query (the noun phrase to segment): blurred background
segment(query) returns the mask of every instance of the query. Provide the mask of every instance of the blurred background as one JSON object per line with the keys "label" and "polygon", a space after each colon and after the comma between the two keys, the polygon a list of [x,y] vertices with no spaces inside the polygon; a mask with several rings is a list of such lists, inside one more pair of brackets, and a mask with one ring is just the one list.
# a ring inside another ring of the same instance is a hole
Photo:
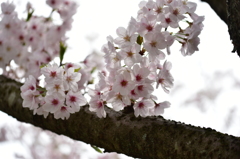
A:
{"label": "blurred background", "polygon": [[[230,40],[227,26],[214,12],[208,4],[195,0],[191,0],[198,4],[197,11],[197,15],[205,15],[204,28],[200,36],[201,42],[199,46],[199,51],[188,57],[183,57],[179,51],[180,45],[175,42],[171,50],[172,54],[166,58],[173,63],[171,72],[175,80],[174,87],[169,94],[165,94],[162,90],[156,90],[155,93],[161,102],[167,100],[171,103],[171,107],[164,112],[164,118],[179,121],[197,126],[206,127],[210,127],[218,131],[236,136],[240,136],[240,103],[239,99],[240,91],[240,60],[237,54],[231,53],[233,47]],[[109,34],[116,38],[116,29],[120,26],[126,27],[131,17],[136,17],[140,0],[78,0],[79,6],[78,11],[74,18],[72,29],[68,34],[68,51],[64,59],[65,62],[78,62],[83,60],[88,55],[93,52],[101,53],[100,48],[107,42],[106,38]],[[126,156],[113,153],[109,154],[101,154],[94,150],[91,146],[81,142],[77,142],[63,136],[56,135],[50,132],[39,129],[28,124],[22,124],[6,114],[0,112],[0,154],[5,159],[26,159],[51,158],[102,159],[127,158]],[[51,10],[43,1],[29,0],[35,9],[35,14],[48,16]],[[26,13],[23,14],[27,0],[14,0],[20,16],[26,17]]]}

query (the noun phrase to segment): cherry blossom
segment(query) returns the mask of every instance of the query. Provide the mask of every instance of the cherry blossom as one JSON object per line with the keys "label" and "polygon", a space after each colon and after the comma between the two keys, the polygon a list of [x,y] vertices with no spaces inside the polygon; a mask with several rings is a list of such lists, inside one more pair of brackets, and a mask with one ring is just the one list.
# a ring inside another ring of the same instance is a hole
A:
{"label": "cherry blossom", "polygon": [[21,96],[24,100],[23,101],[23,107],[27,107],[32,110],[36,109],[37,107],[38,109],[38,95],[40,94],[38,90],[37,89],[37,83],[36,79],[32,76],[29,76],[29,78],[27,78],[25,83],[22,87],[21,85]]}
{"label": "cherry blossom", "polygon": [[197,4],[193,2],[186,0],[182,0],[182,2],[183,6],[182,6],[186,11],[187,13],[191,14],[195,12],[196,10]]}
{"label": "cherry blossom", "polygon": [[161,23],[162,27],[166,28],[170,26],[170,27],[175,28],[176,28],[180,25],[178,25],[178,21],[177,17],[173,14],[167,14],[169,15],[162,16],[157,20],[161,21]]}
{"label": "cherry blossom", "polygon": [[60,15],[60,16],[65,22],[72,19],[72,17],[77,11],[78,6],[76,2],[72,1],[62,1],[62,3],[58,10],[58,12]]}
{"label": "cherry blossom", "polygon": [[65,106],[61,106],[61,108],[57,110],[54,114],[54,118],[57,119],[61,118],[62,120],[67,119],[71,116],[70,115],[71,109],[69,107]]}
{"label": "cherry blossom", "polygon": [[176,0],[172,2],[171,5],[167,6],[169,7],[165,9],[169,10],[167,12],[171,13],[171,15],[176,16],[176,17],[178,21],[183,19],[187,17],[182,14],[186,13],[185,7],[184,9],[182,5],[184,4],[180,1],[176,1]]}
{"label": "cherry blossom", "polygon": [[81,78],[81,74],[77,72],[73,71],[76,70],[72,67],[70,67],[66,72],[64,75],[65,82],[64,80],[63,84],[65,89],[67,90],[69,89],[74,91],[75,93],[78,89],[78,87],[77,83],[80,79]]}
{"label": "cherry blossom", "polygon": [[164,113],[164,109],[169,108],[171,104],[169,103],[171,102],[165,101],[164,102],[158,103],[156,103],[154,107],[152,107],[154,108],[150,110],[150,114],[157,116],[160,115]]}
{"label": "cherry blossom", "polygon": [[160,83],[163,89],[166,93],[169,93],[168,87],[169,88],[173,87],[173,78],[169,71],[170,71],[170,70],[172,66],[173,65],[169,62],[165,61],[163,65],[162,71],[161,69],[158,75],[157,84],[156,88],[158,88],[158,87]]}
{"label": "cherry blossom", "polygon": [[[42,115],[46,118],[51,113],[55,118],[64,120],[69,118],[71,114],[80,111],[81,106],[88,106],[90,111],[95,112],[99,118],[106,117],[106,108],[110,108],[116,111],[120,111],[130,106],[134,108],[134,115],[144,117],[161,115],[164,113],[164,109],[170,107],[170,102],[166,101],[159,103],[157,97],[153,95],[154,89],[153,84],[158,89],[160,84],[163,92],[169,93],[174,81],[171,71],[172,64],[166,58],[171,53],[170,49],[175,41],[180,43],[180,51],[183,56],[191,55],[198,50],[198,46],[200,42],[199,36],[203,28],[203,23],[204,17],[196,15],[196,3],[190,2],[186,0],[149,0],[140,2],[137,18],[131,17],[127,27],[118,27],[116,31],[118,37],[107,36],[107,43],[102,46],[101,51],[105,54],[102,58],[94,51],[78,64],[72,63],[63,63],[61,58],[60,65],[51,62],[53,58],[66,51],[66,32],[71,29],[72,17],[76,12],[78,6],[74,1],[56,0],[47,0],[47,4],[60,15],[62,21],[61,25],[56,25],[50,20],[40,16],[33,16],[25,21],[18,19],[15,10],[15,6],[10,3],[2,4],[3,17],[0,23],[0,28],[4,31],[0,33],[0,67],[5,68],[13,60],[25,71],[24,76],[31,75],[26,80],[25,84],[21,87],[23,102],[23,107],[27,107],[32,110],[34,114]],[[37,81],[40,75],[43,75],[43,86],[40,87]],[[28,14],[34,9],[30,6],[27,6]],[[185,28],[182,27],[181,23],[185,23]],[[99,76],[97,81],[94,75]],[[5,40],[7,36],[9,40]]]}
{"label": "cherry blossom", "polygon": [[139,23],[139,27],[137,31],[141,36],[143,36],[147,33],[153,31],[154,31],[154,29],[156,22],[156,15],[152,14],[147,14],[147,16],[144,16]]}
{"label": "cherry blossom", "polygon": [[93,97],[89,102],[89,110],[93,112],[97,112],[96,113],[99,118],[105,117],[104,118],[106,117],[106,113],[104,107],[104,102],[98,97]]}
{"label": "cherry blossom", "polygon": [[47,119],[47,117],[49,114],[49,112],[44,110],[43,107],[39,107],[38,109],[34,109],[33,115],[34,114],[35,116],[35,114],[39,115],[43,115],[45,119],[46,117]]}
{"label": "cherry blossom", "polygon": [[26,79],[26,80],[24,84],[21,88],[21,92],[23,93],[27,91],[29,91],[33,93],[35,93],[36,92],[37,82],[35,78],[31,75]]}
{"label": "cherry blossom", "polygon": [[163,10],[165,3],[163,0],[156,0],[156,2],[154,6],[153,7],[154,12],[155,11],[157,15],[157,19],[161,19],[161,16],[164,16],[163,11]]}
{"label": "cherry blossom", "polygon": [[54,113],[61,108],[62,105],[64,105],[64,99],[61,95],[57,94],[50,94],[52,95],[47,95],[45,98],[46,103],[43,105],[43,109],[46,111],[51,112],[49,113]]}
{"label": "cherry blossom", "polygon": [[48,83],[54,82],[54,80],[62,80],[63,76],[63,71],[64,71],[61,67],[60,69],[56,63],[52,64],[54,65],[48,64],[45,68],[44,66],[41,70],[41,72],[45,77],[45,81]]}
{"label": "cherry blossom", "polygon": [[126,96],[124,96],[119,93],[117,93],[113,91],[112,90],[109,94],[108,92],[108,97],[107,101],[109,104],[110,102],[112,106],[115,111],[117,111],[121,110],[126,106],[131,104],[131,102],[129,96],[124,95]]}
{"label": "cherry blossom", "polygon": [[[11,60],[15,62],[18,66],[22,71],[23,69],[22,77],[15,76],[18,79],[32,75],[37,79],[40,75],[40,66],[48,63],[52,60],[59,55],[59,47],[60,43],[65,43],[66,39],[66,33],[71,27],[72,20],[72,16],[76,13],[77,4],[72,1],[53,0],[48,2],[56,5],[51,7],[56,7],[57,3],[62,5],[58,6],[63,10],[67,10],[71,9],[71,12],[68,11],[67,14],[63,14],[59,15],[67,18],[62,20],[62,24],[56,24],[51,20],[51,17],[46,17],[34,15],[33,14],[34,9],[29,2],[28,4],[27,2],[26,9],[28,16],[26,19],[19,18],[17,13],[15,10],[15,4],[8,2],[3,2],[1,5],[2,15],[1,13],[0,30],[0,38],[3,37],[8,40],[0,42],[3,47],[4,52],[0,52],[6,56],[0,55],[1,59],[0,67],[3,68],[4,74],[8,75],[10,71],[4,68],[11,64]],[[45,52],[40,54],[39,52]],[[19,73],[15,73],[16,76]]]}
{"label": "cherry blossom", "polygon": [[[68,64],[63,68],[54,63],[53,65],[50,64],[43,67],[41,71],[45,77],[45,88],[41,88],[38,84],[33,76],[29,76],[24,84],[21,88],[22,93],[21,94],[24,100],[23,105],[24,107],[28,107],[35,112],[34,114],[42,115],[46,118],[49,113],[53,113],[54,117],[57,119],[61,118],[62,119],[69,119],[70,113],[74,113],[79,111],[81,106],[86,105],[87,101],[78,88],[77,81],[79,81],[81,74],[75,71],[74,66],[77,68],[80,66],[76,64]],[[64,87],[64,83],[68,83],[69,86]]]}
{"label": "cherry blossom", "polygon": [[130,24],[126,30],[124,27],[119,27],[117,30],[117,35],[120,37],[118,37],[113,41],[117,44],[122,47],[124,47],[134,44],[136,40],[138,35],[136,34],[135,33],[136,29],[135,27],[131,27],[133,26],[131,25]]}
{"label": "cherry blossom", "polygon": [[169,56],[171,52],[170,49],[171,45],[174,43],[175,37],[173,36],[168,32],[163,32],[163,34],[165,37],[167,48],[166,46],[167,53]]}
{"label": "cherry blossom", "polygon": [[66,96],[66,105],[71,106],[72,110],[73,111],[68,110],[71,112],[78,112],[80,109],[80,107],[86,105],[87,103],[86,99],[83,97],[81,92],[75,92],[69,91]]}
{"label": "cherry blossom", "polygon": [[[34,55],[32,55],[28,56],[27,54],[23,55],[23,57],[24,62],[26,60],[26,64],[22,64],[22,67],[23,65],[25,71],[26,71],[25,75],[32,75],[36,78],[38,78],[41,74],[40,66],[41,66],[47,62],[45,59],[46,59],[47,55],[45,54],[43,54],[37,51],[36,52],[35,50]],[[51,78],[48,79],[51,81]],[[26,59],[24,59],[24,58],[28,58]]]}
{"label": "cherry blossom", "polygon": [[198,51],[198,47],[197,46],[200,42],[200,40],[198,36],[199,35],[193,34],[192,33],[190,37],[189,35],[184,43],[183,41],[182,48],[180,50],[183,56],[190,55],[194,53],[196,51]]}
{"label": "cherry blossom", "polygon": [[55,81],[50,83],[46,83],[46,87],[45,85],[47,91],[48,91],[49,94],[52,94],[57,93],[63,96],[65,95],[65,90],[63,85],[63,81],[61,80],[55,80]]}
{"label": "cherry blossom", "polygon": [[139,53],[140,49],[140,45],[136,44],[133,45],[122,49],[121,50],[119,53],[123,58],[124,59],[124,63],[128,66],[130,67],[134,65],[135,63],[139,63],[141,60],[141,55]]}
{"label": "cherry blossom", "polygon": [[134,88],[134,84],[131,78],[131,74],[127,71],[123,71],[123,73],[119,74],[116,78],[116,80],[113,86],[113,90],[116,92],[118,92],[123,95],[125,95],[129,94],[132,89]]}
{"label": "cherry blossom", "polygon": [[133,107],[134,109],[134,113],[137,118],[139,115],[143,117],[145,117],[149,115],[149,112],[152,107],[154,107],[154,102],[152,100],[148,99],[143,99],[143,100],[136,102]]}
{"label": "cherry blossom", "polygon": [[147,78],[150,73],[150,72],[149,68],[145,67],[140,67],[140,66],[136,64],[136,65],[133,66],[133,73],[135,80],[135,81],[138,85],[140,83],[149,82],[150,84],[151,80],[150,82],[148,78]]}
{"label": "cherry blossom", "polygon": [[9,3],[3,2],[2,4],[1,2],[1,7],[2,13],[7,15],[12,14],[15,9],[15,5],[13,3]]}
{"label": "cherry blossom", "polygon": [[54,9],[58,9],[63,2],[63,0],[47,0],[46,3],[47,4],[50,6]]}
{"label": "cherry blossom", "polygon": [[150,61],[154,62],[157,59],[163,59],[165,58],[165,54],[161,51],[159,50],[162,49],[166,48],[166,44],[165,37],[164,38],[163,34],[156,32],[152,33],[149,33],[144,36],[145,42],[143,46],[144,46],[149,53],[149,57]]}
{"label": "cherry blossom", "polygon": [[154,87],[149,83],[142,83],[144,84],[140,84],[135,87],[135,91],[138,96],[139,94],[139,97],[144,97],[148,98],[154,90]]}
{"label": "cherry blossom", "polygon": [[134,89],[130,91],[129,98],[133,100],[137,100],[139,97],[140,96],[136,93],[135,89]]}
{"label": "cherry blossom", "polygon": [[36,92],[35,94],[30,91],[26,91],[26,92],[21,93],[21,97],[24,99],[23,102],[23,107],[26,107],[30,109],[30,110],[34,110],[34,109],[38,108],[38,99],[36,95]]}

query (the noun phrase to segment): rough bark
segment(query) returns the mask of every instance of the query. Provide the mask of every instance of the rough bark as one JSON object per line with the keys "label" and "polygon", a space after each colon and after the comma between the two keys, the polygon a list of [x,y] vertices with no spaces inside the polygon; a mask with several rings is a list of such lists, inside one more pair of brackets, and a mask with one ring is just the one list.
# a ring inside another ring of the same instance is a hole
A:
{"label": "rough bark", "polygon": [[73,115],[72,114],[68,120],[55,120],[51,115],[46,119],[42,116],[35,115],[28,109],[22,107],[22,101],[19,88],[22,84],[7,78],[4,76],[0,76],[0,110],[12,116],[18,120],[24,122],[29,123],[46,130],[49,130],[58,134],[62,134],[71,138],[77,140],[104,148],[108,152],[116,152],[139,158],[156,159],[179,158],[177,159],[196,158],[223,158],[240,159],[240,138],[218,132],[209,128],[203,128],[192,126],[158,117],[136,118],[133,113],[121,112],[115,112],[107,108],[107,118],[103,119],[98,118],[96,115],[88,110],[88,106],[83,107],[79,112]]}
{"label": "rough bark", "polygon": [[234,46],[232,52],[237,52],[240,58],[240,0],[228,0],[227,4],[228,4],[227,10],[228,16],[228,25],[230,37]]}
{"label": "rough bark", "polygon": [[200,0],[207,3],[211,6],[211,7],[216,13],[228,26],[230,38],[232,41],[233,45],[233,49],[232,51],[233,53],[237,51],[238,56],[240,57],[240,0]]}
{"label": "rough bark", "polygon": [[226,0],[202,0],[200,1],[205,2],[209,4],[210,6],[221,19],[227,24],[227,9]]}

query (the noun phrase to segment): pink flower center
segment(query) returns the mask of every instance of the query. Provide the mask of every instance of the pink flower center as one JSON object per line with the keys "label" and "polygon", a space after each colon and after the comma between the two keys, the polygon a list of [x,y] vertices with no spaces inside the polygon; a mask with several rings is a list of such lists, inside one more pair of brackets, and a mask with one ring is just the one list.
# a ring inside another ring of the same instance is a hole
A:
{"label": "pink flower center", "polygon": [[67,63],[67,68],[73,67],[73,64],[69,63],[68,65]]}
{"label": "pink flower center", "polygon": [[64,2],[65,5],[69,5],[69,2],[67,1]]}
{"label": "pink flower center", "polygon": [[158,81],[159,83],[163,83],[164,79],[162,78],[161,77]]}
{"label": "pink flower center", "polygon": [[138,82],[142,80],[141,74],[140,76],[139,73],[136,77],[136,81],[138,81]]}
{"label": "pink flower center", "polygon": [[144,103],[142,102],[141,101],[138,105],[139,108],[143,108],[144,107]]}
{"label": "pink flower center", "polygon": [[174,9],[176,10],[173,10],[173,14],[177,16],[179,14],[179,10],[178,9]]}
{"label": "pink flower center", "polygon": [[61,31],[61,27],[59,25],[56,30],[59,32]]}
{"label": "pink flower center", "polygon": [[31,38],[30,36],[29,41],[32,42],[34,38],[32,36]]}
{"label": "pink flower center", "polygon": [[50,76],[54,78],[55,76],[56,78],[56,73],[57,75],[56,71],[51,71],[50,74]]}
{"label": "pink flower center", "polygon": [[131,90],[131,95],[135,96],[136,94],[134,90]]}
{"label": "pink flower center", "polygon": [[47,57],[46,60],[48,62],[52,61],[51,60],[51,57]]}
{"label": "pink flower center", "polygon": [[32,27],[33,30],[36,30],[37,28],[36,24],[35,26],[34,24]]}
{"label": "pink flower center", "polygon": [[165,18],[166,23],[169,23],[167,24],[171,23],[171,19],[169,18]]}
{"label": "pink flower center", "polygon": [[23,40],[24,38],[23,34],[22,36],[21,34],[19,37],[19,40]]}
{"label": "pink flower center", "polygon": [[101,73],[105,76],[107,75],[106,71],[102,71]]}
{"label": "pink flower center", "polygon": [[34,90],[36,88],[34,86],[30,86],[29,88],[30,90]]}
{"label": "pink flower center", "polygon": [[121,86],[125,87],[126,85],[127,87],[128,82],[129,81],[123,80],[121,82]]}
{"label": "pink flower center", "polygon": [[55,0],[51,0],[50,4],[51,3],[53,5],[56,3]]}
{"label": "pink flower center", "polygon": [[100,108],[103,106],[102,102],[99,101],[97,104],[99,109]]}
{"label": "pink flower center", "polygon": [[160,103],[156,104],[155,103],[155,108],[159,107],[160,105]]}
{"label": "pink flower center", "polygon": [[53,99],[52,101],[52,105],[56,105],[55,106],[59,104],[59,101],[57,99]]}
{"label": "pink flower center", "polygon": [[66,111],[67,110],[65,106],[62,106],[61,109],[61,111]]}
{"label": "pink flower center", "polygon": [[72,102],[76,102],[76,97],[74,96],[70,96],[70,101]]}
{"label": "pink flower center", "polygon": [[143,91],[143,85],[140,85],[136,88],[140,91]]}
{"label": "pink flower center", "polygon": [[150,25],[149,24],[146,28],[149,32],[153,30],[153,27]]}

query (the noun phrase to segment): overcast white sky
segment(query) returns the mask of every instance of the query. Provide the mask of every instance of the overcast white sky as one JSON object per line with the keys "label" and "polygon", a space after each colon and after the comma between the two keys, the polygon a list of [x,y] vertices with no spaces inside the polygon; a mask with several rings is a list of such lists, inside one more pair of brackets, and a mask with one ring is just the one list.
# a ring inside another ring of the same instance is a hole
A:
{"label": "overcast white sky", "polygon": [[[175,80],[175,85],[178,86],[183,85],[182,89],[173,88],[176,90],[169,96],[158,92],[155,93],[164,98],[162,100],[169,100],[172,104],[171,108],[165,111],[164,117],[175,120],[180,121],[198,126],[211,127],[219,131],[228,133],[234,135],[240,135],[240,130],[239,126],[240,122],[240,102],[238,98],[240,91],[239,85],[233,87],[232,78],[230,75],[226,75],[224,79],[218,78],[209,84],[211,81],[215,71],[219,71],[223,73],[230,72],[240,81],[240,74],[238,68],[240,68],[240,60],[237,55],[231,53],[232,47],[228,33],[227,27],[211,9],[206,3],[202,3],[197,0],[192,0],[198,3],[197,14],[205,16],[204,28],[200,37],[201,41],[199,48],[200,51],[189,57],[182,57],[180,52],[178,51],[180,48],[178,44],[173,50],[172,48],[172,54],[169,58],[173,65],[172,73]],[[101,47],[106,41],[106,37],[109,35],[116,37],[116,29],[120,26],[126,27],[131,16],[136,17],[137,13],[139,0],[79,0],[80,4],[78,12],[75,16],[72,30],[69,34],[70,39],[69,42],[69,52],[65,60],[68,61],[77,62],[83,60],[85,56],[89,54],[91,50],[95,49],[100,51]],[[224,90],[220,94],[214,101],[204,100],[204,104],[206,109],[203,113],[195,107],[196,103],[190,104],[188,107],[184,106],[184,101],[192,97],[197,91],[203,89],[210,90],[215,89]],[[235,107],[235,114],[233,123],[229,129],[225,129],[224,126],[229,110]],[[44,1],[31,0],[36,9],[36,13],[43,14]],[[97,36],[97,39],[91,44],[86,39],[87,36]],[[44,13],[49,14],[44,8]],[[4,119],[0,117],[0,121]],[[19,0],[16,1],[20,4]]]}

